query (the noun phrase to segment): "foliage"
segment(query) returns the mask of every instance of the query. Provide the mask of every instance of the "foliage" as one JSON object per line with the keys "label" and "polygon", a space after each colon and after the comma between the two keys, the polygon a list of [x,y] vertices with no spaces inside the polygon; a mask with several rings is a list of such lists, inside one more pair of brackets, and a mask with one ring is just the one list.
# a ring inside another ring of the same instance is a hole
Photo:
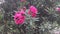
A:
{"label": "foliage", "polygon": [[[57,27],[58,29],[60,26],[59,26],[60,25],[59,23],[60,23],[60,17],[59,14],[56,13],[56,11],[54,10],[53,6],[54,7],[53,4],[50,1],[47,1],[47,3],[44,0],[41,1],[42,0],[32,1],[32,4],[37,7],[37,8],[40,9],[41,5],[44,5],[43,9],[46,10],[48,13],[51,14],[52,16],[49,17],[49,16],[44,17],[42,16],[42,19],[41,20],[43,19],[43,22],[42,23],[38,23],[38,24],[41,24],[39,26],[35,24],[35,21],[38,21],[38,19],[37,18],[34,18],[34,21],[33,18],[30,17],[28,14],[26,19],[26,24],[25,25],[26,25],[27,34],[29,33],[30,34],[36,33],[36,31],[35,31],[37,29],[37,31],[39,31],[40,32],[40,34],[47,34],[47,33],[52,33],[50,31],[54,30]],[[13,13],[15,9],[17,11],[17,8],[21,7],[21,6],[27,5],[29,2],[27,1],[26,2],[20,2],[20,1],[12,1],[12,3],[11,3],[11,0],[9,1],[9,0],[6,0],[6,3],[4,3],[2,4],[2,7],[5,10],[3,12],[5,11],[5,13],[4,14],[7,14],[7,16],[5,15],[6,17],[9,17],[7,19],[8,19],[6,23],[4,23],[4,25],[0,25],[1,27],[0,27],[0,32],[3,32],[4,33],[3,31],[4,31],[5,28],[4,28],[5,24],[7,28],[7,32],[8,32],[8,34],[19,34],[21,32],[17,29],[17,26],[15,24],[13,20]],[[0,21],[3,21],[4,22],[5,20],[4,21],[2,20],[2,17],[4,19],[3,15],[0,14]],[[48,20],[48,17],[50,19],[54,18],[53,20],[54,20],[53,22],[52,21]],[[31,24],[28,23],[29,21]],[[57,2],[54,2],[57,3]],[[46,6],[48,6],[46,7]],[[57,17],[55,18],[55,17]],[[46,33],[46,32],[48,32]],[[46,3],[46,4],[45,4]],[[51,4],[50,4],[51,3]],[[15,5],[14,5],[15,4]],[[56,4],[57,5],[57,4]],[[50,6],[51,5],[51,6]],[[42,33],[43,32],[43,33]]]}

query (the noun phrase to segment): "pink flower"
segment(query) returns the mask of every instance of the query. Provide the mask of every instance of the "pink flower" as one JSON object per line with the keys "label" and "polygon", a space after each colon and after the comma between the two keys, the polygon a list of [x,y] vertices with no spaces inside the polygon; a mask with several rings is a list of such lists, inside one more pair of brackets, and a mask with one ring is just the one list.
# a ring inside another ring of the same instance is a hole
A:
{"label": "pink flower", "polygon": [[60,7],[59,9],[57,6],[56,11],[59,11],[60,13]]}
{"label": "pink flower", "polygon": [[21,12],[17,12],[14,16],[14,20],[16,24],[23,24],[25,20],[25,16],[21,15],[26,13],[23,11],[19,11]]}
{"label": "pink flower", "polygon": [[29,14],[33,17],[36,17],[37,12],[37,8],[33,7],[35,6],[30,6],[28,14]]}

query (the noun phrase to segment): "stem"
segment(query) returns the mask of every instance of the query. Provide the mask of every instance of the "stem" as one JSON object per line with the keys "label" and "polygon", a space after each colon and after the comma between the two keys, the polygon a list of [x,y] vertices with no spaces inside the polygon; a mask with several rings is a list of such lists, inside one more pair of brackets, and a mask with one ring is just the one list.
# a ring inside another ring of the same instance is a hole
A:
{"label": "stem", "polygon": [[4,23],[5,27],[4,25],[4,34],[7,34],[7,23],[6,25],[7,21],[5,19]]}

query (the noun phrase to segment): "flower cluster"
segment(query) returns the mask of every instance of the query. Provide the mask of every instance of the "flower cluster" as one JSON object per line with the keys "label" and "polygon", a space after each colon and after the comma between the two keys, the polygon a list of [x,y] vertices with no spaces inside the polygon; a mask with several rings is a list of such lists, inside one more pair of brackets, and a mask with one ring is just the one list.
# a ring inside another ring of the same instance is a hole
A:
{"label": "flower cluster", "polygon": [[29,14],[33,17],[36,17],[37,12],[37,8],[33,7],[35,6],[30,6],[28,14]]}
{"label": "flower cluster", "polygon": [[16,12],[14,16],[14,20],[16,24],[23,24],[25,20],[25,15],[24,17],[25,12],[22,10],[17,12]]}
{"label": "flower cluster", "polygon": [[[26,7],[21,8],[18,12],[16,12],[14,16],[14,20],[16,24],[20,24],[24,23],[26,16],[25,17],[26,11]],[[36,17],[37,12],[37,8],[33,7],[35,6],[30,6],[28,12],[26,13],[32,16],[30,17]]]}

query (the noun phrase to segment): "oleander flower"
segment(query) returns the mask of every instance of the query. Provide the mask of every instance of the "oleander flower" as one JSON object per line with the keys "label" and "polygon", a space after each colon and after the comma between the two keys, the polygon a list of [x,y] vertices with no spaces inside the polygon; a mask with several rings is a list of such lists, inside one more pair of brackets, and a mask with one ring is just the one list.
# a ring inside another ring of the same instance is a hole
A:
{"label": "oleander flower", "polygon": [[25,16],[24,15],[25,13],[22,9],[20,12],[16,12],[14,16],[14,20],[16,24],[23,24],[25,20]]}
{"label": "oleander flower", "polygon": [[60,7],[59,9],[57,6],[56,11],[60,11]]}
{"label": "oleander flower", "polygon": [[36,17],[37,12],[37,8],[33,6],[30,6],[28,13],[29,14],[33,17]]}

